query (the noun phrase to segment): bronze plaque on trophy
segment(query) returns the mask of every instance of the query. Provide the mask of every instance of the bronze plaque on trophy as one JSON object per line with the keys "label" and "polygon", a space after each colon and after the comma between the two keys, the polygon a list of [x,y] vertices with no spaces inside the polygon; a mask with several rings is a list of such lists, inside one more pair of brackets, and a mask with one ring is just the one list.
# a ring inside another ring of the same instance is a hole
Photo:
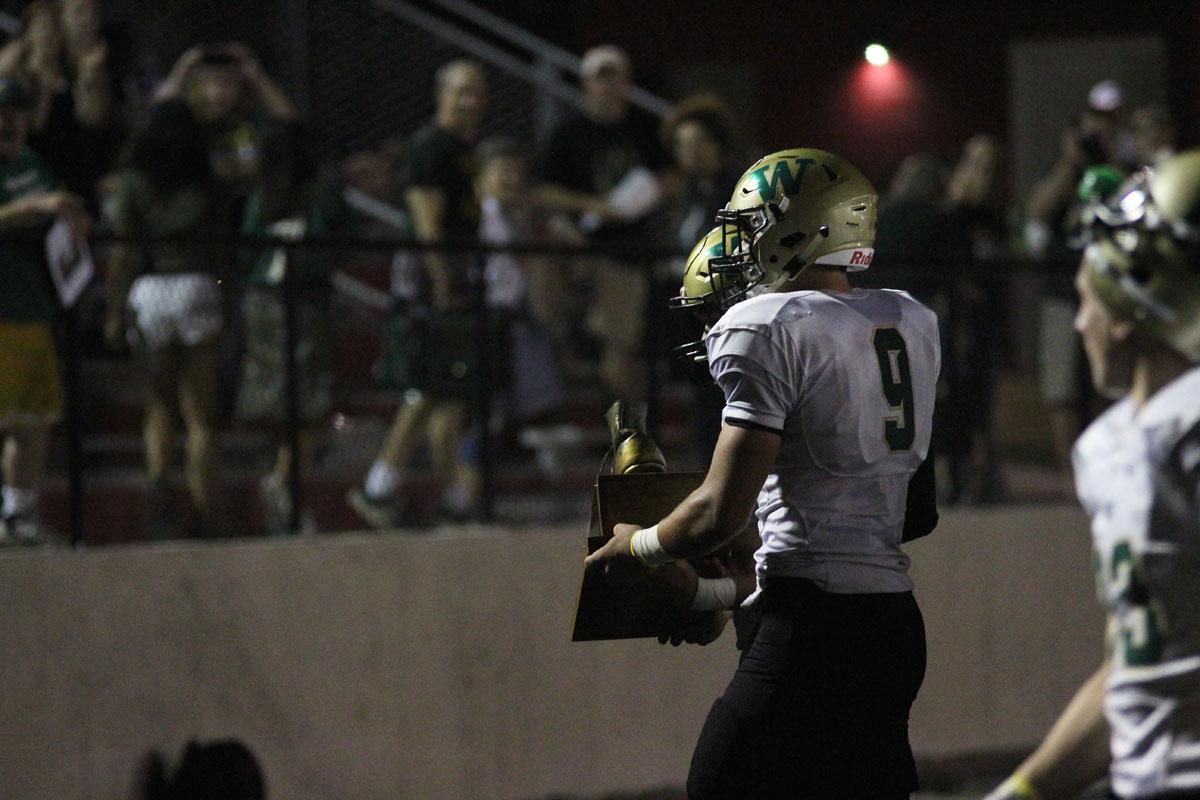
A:
{"label": "bronze plaque on trophy", "polygon": [[[595,570],[584,572],[577,605],[572,636],[572,641],[586,641],[654,637],[677,626],[690,614],[673,609],[663,602],[663,593],[651,574],[644,580],[632,584],[618,582]],[[645,472],[619,475],[599,475],[594,491],[587,547],[588,555],[600,548],[612,535],[614,524],[628,523],[646,527],[656,524],[702,483],[705,474],[701,472],[674,473]]]}

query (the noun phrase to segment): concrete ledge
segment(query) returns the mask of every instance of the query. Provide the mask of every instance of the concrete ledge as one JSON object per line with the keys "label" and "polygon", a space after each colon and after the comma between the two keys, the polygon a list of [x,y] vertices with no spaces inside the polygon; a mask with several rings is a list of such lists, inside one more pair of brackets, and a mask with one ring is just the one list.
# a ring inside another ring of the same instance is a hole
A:
{"label": "concrete ledge", "polygon": [[[558,793],[580,796],[681,785],[700,722],[736,665],[731,631],[711,647],[671,649],[650,641],[571,645],[569,629],[583,552],[582,522],[578,529],[520,530],[465,528],[427,537],[354,535],[312,539],[126,546],[86,551],[6,552],[0,555],[0,686],[0,797],[108,798],[126,795],[136,759],[152,746],[176,754],[187,738],[237,737],[252,745],[264,764],[272,798],[531,798]],[[937,533],[912,545],[915,577],[929,632],[930,668],[912,721],[913,743],[924,758],[1025,747],[1036,740],[1101,654],[1101,618],[1092,598],[1085,522],[1074,508],[1043,506],[945,514]]]}

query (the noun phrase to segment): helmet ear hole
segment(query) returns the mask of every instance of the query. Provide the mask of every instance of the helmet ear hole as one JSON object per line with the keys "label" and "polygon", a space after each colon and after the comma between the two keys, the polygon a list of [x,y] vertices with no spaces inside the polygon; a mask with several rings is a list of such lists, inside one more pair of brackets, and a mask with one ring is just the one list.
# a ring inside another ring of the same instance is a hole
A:
{"label": "helmet ear hole", "polygon": [[799,231],[784,236],[780,240],[780,246],[788,248],[794,248],[804,241],[807,237],[807,233]]}

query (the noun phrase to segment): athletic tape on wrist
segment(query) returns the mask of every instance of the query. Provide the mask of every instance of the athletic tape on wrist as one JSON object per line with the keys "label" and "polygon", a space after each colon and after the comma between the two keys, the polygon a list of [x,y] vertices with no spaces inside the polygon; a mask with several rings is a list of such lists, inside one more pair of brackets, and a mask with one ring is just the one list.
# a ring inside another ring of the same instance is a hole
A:
{"label": "athletic tape on wrist", "polygon": [[733,609],[736,599],[736,583],[734,579],[729,577],[715,579],[699,578],[696,594],[692,604],[692,611],[713,611]]}
{"label": "athletic tape on wrist", "polygon": [[657,525],[635,531],[630,541],[630,553],[643,564],[649,567],[658,567],[672,562],[676,560],[664,550],[659,542]]}

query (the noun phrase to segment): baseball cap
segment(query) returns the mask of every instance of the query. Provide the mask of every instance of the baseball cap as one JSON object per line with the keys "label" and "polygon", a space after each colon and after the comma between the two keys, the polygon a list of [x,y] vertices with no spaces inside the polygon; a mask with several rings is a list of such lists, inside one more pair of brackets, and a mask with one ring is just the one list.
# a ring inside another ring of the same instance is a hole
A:
{"label": "baseball cap", "polygon": [[0,76],[0,108],[29,108],[32,104],[32,99],[19,81],[10,76]]}
{"label": "baseball cap", "polygon": [[601,45],[589,49],[584,55],[581,62],[581,74],[586,78],[595,77],[605,70],[617,70],[628,76],[631,72],[631,65],[627,54],[620,48],[614,45]]}

